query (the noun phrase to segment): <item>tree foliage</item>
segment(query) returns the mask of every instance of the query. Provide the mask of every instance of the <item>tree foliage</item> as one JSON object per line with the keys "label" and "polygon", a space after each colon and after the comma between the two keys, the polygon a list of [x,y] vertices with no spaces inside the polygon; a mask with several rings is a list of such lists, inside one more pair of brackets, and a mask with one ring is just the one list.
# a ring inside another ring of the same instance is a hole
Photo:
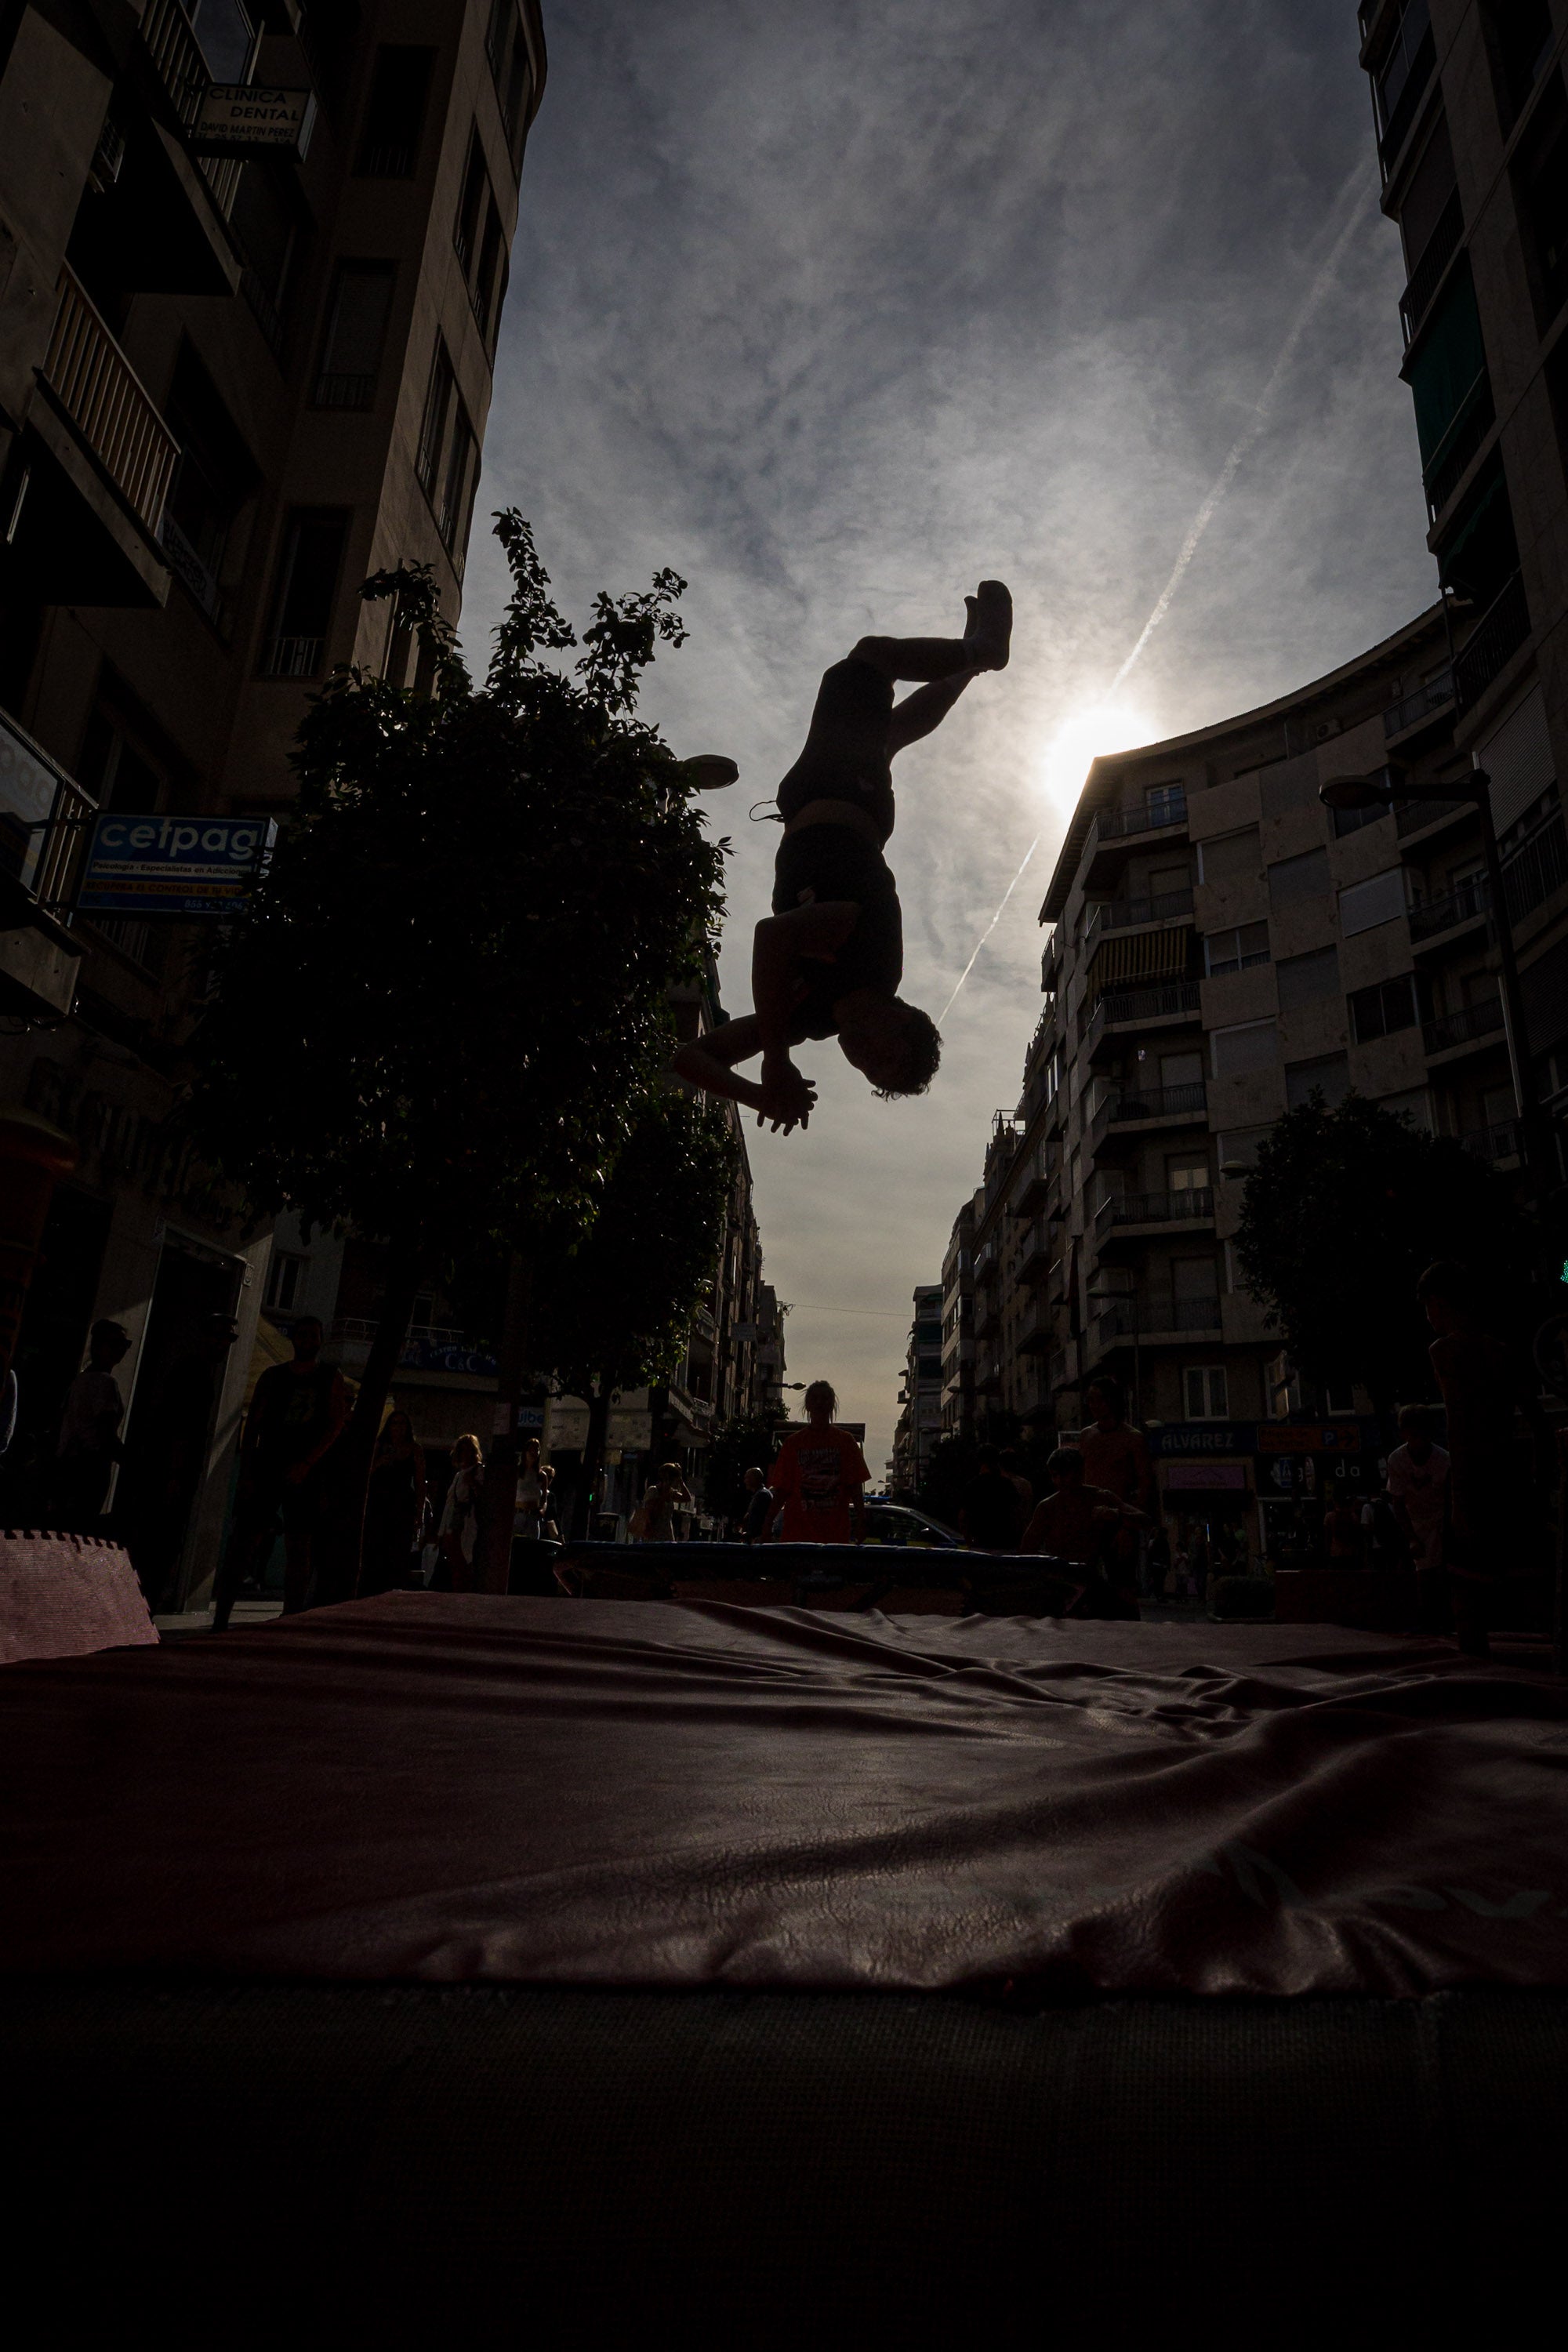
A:
{"label": "tree foliage", "polygon": [[533,1235],[534,1276],[530,1351],[570,1392],[588,1396],[668,1379],[679,1370],[695,1311],[714,1279],[723,1237],[726,1202],[737,1171],[739,1147],[731,1124],[718,1109],[669,1089],[646,1098],[606,1179],[591,1223],[559,1220]]}
{"label": "tree foliage", "polygon": [[752,1466],[768,1473],[791,1423],[781,1407],[772,1412],[736,1417],[715,1430],[706,1460],[704,1498],[709,1509],[726,1520],[741,1517],[750,1500],[744,1485],[744,1471]]}
{"label": "tree foliage", "polygon": [[540,658],[574,643],[521,517],[499,519],[514,588],[483,689],[474,690],[437,609],[427,568],[405,567],[365,583],[367,596],[395,595],[421,635],[438,691],[410,693],[357,668],[337,673],[309,708],[293,756],[300,793],[268,873],[220,954],[216,992],[196,1037],[198,1125],[214,1154],[263,1210],[289,1203],[314,1220],[344,1219],[435,1264],[457,1239],[515,1238],[546,1213],[587,1222],[670,1044],[666,992],[691,966],[720,905],[721,849],[705,835],[678,761],[635,710],[637,684],[658,640],[679,643],[676,576],[661,572],[648,594],[599,602],[575,678]]}
{"label": "tree foliage", "polygon": [[1437,1258],[1461,1258],[1479,1275],[1504,1315],[1527,1313],[1536,1232],[1517,1208],[1510,1183],[1453,1140],[1417,1129],[1410,1119],[1353,1095],[1331,1110],[1320,1096],[1283,1116],[1259,1146],[1258,1165],[1247,1180],[1234,1251],[1243,1285],[1266,1307],[1292,1362],[1310,1380],[1354,1380],[1365,1385],[1379,1411],[1433,1391],[1426,1349],[1430,1336],[1414,1294],[1420,1273]]}

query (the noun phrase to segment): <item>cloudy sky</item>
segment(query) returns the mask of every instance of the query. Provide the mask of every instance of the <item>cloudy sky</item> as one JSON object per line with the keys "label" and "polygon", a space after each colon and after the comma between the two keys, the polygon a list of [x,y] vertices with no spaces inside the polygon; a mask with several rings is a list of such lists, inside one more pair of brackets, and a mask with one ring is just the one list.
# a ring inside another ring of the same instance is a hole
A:
{"label": "cloudy sky", "polygon": [[[1034,839],[1035,857],[944,1024],[944,1066],[928,1098],[878,1102],[828,1042],[799,1056],[822,1094],[809,1133],[750,1141],[767,1270],[787,1301],[790,1377],[831,1376],[879,1470],[889,1445],[913,1285],[937,1278],[952,1217],[976,1181],[993,1111],[1013,1106],[1039,1005],[1037,905],[1089,754],[1214,721],[1310,679],[1399,625],[1433,595],[1409,394],[1397,379],[1399,245],[1375,206],[1375,167],[1352,0],[546,0],[550,81],[530,146],[479,509],[516,502],[531,519],[568,611],[669,562],[688,579],[689,646],[658,663],[646,704],[679,752],[719,749],[742,764],[742,785],[709,803],[734,844],[721,978],[730,1009],[746,1009],[750,929],[765,907],[777,827],[747,821],[797,752],[820,672],[863,632],[958,632],[963,594],[984,573],[1011,583],[1018,614],[1012,667],[974,686],[939,734],[899,761],[900,818],[890,852],[905,908],[906,994],[939,1013]],[[1242,455],[1162,624],[1113,693],[1194,520],[1239,441]],[[489,542],[475,544],[464,628],[475,654],[497,611],[501,577]]]}

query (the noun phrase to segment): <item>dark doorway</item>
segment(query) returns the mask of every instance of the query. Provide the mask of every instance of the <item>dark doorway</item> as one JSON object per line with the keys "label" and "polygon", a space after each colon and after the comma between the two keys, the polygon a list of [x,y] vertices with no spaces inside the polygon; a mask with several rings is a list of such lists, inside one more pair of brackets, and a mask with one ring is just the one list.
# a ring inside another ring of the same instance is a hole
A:
{"label": "dark doorway", "polygon": [[113,1500],[113,1525],[129,1549],[151,1607],[167,1605],[205,1469],[227,1353],[212,1345],[213,1318],[233,1314],[240,1271],[238,1265],[167,1236],[162,1249],[139,1370],[124,1460]]}
{"label": "dark doorway", "polygon": [[27,1298],[15,1366],[17,1380],[18,1420],[13,1444],[0,1470],[0,1521],[8,1526],[40,1528],[47,1524],[51,1468],[67,1392],[84,1359],[110,1223],[110,1204],[81,1192],[61,1186],[50,1206]]}

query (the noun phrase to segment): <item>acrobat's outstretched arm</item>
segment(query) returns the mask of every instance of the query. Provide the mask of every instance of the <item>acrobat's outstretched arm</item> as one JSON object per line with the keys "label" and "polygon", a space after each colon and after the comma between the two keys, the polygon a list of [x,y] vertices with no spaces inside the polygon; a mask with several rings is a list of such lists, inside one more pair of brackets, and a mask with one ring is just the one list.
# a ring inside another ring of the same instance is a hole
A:
{"label": "acrobat's outstretched arm", "polygon": [[[786,1031],[795,995],[796,966],[801,958],[830,960],[853,929],[860,909],[852,902],[810,903],[759,922],[754,934],[752,969],[754,1013],[679,1048],[670,1066],[686,1082],[757,1109],[760,1125],[769,1121],[787,1133],[798,1123],[805,1128],[816,1101],[815,1087],[793,1066]],[[761,1084],[740,1077],[733,1066],[762,1055]]]}

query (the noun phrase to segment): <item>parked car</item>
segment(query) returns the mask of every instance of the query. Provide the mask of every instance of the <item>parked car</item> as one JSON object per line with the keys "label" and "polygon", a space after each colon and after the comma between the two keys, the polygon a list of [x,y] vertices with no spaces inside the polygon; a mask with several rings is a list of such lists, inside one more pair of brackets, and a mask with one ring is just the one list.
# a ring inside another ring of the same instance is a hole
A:
{"label": "parked car", "polygon": [[870,1497],[866,1503],[866,1541],[869,1544],[939,1549],[963,1548],[963,1539],[960,1534],[917,1507]]}

